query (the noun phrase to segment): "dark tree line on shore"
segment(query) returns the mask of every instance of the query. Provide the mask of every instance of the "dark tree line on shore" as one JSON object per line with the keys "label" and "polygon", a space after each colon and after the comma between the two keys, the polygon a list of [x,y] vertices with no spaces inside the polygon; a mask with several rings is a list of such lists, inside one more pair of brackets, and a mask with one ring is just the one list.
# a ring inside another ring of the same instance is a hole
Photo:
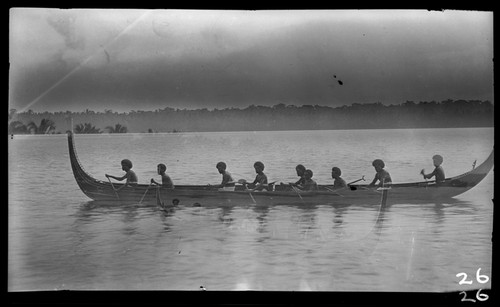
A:
{"label": "dark tree line on shore", "polygon": [[[102,133],[101,128],[109,133],[140,132],[217,131],[240,131],[346,129],[382,129],[405,128],[442,128],[465,127],[494,127],[493,105],[490,101],[468,100],[448,100],[440,102],[416,102],[409,101],[396,105],[385,105],[379,102],[364,104],[355,103],[349,106],[333,107],[314,105],[293,106],[281,103],[273,106],[259,106],[251,105],[246,108],[204,109],[176,109],[167,107],[153,111],[133,111],[120,113],[109,110],[98,112],[87,110],[83,112],[45,112],[39,113],[31,111],[19,113],[12,109],[9,115],[9,133],[62,133],[70,129],[69,118],[75,123],[74,130],[78,133]],[[40,125],[33,124],[40,121]]]}
{"label": "dark tree line on shore", "polygon": [[[52,120],[43,118],[39,126],[37,126],[33,121],[26,125],[19,121],[13,121],[9,124],[8,133],[11,134],[58,134],[62,132],[55,132],[56,126]],[[84,123],[82,124],[78,124],[74,127],[73,132],[77,134],[100,134],[104,132],[97,128],[90,123]],[[128,132],[127,127],[117,124],[114,126],[108,126],[104,129],[109,133],[124,133]]]}
{"label": "dark tree line on shore", "polygon": [[38,126],[34,121],[30,121],[29,123],[25,125],[20,121],[16,120],[9,123],[9,134],[13,133],[20,134],[53,134],[55,131],[55,125],[53,121],[49,119],[43,118]]}

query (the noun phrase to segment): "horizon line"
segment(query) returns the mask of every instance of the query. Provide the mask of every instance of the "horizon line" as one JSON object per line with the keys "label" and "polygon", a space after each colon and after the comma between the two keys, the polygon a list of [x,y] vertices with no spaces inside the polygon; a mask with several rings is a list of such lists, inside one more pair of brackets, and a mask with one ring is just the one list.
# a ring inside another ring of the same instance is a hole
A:
{"label": "horizon line", "polygon": [[253,106],[258,107],[272,108],[279,105],[283,105],[286,107],[292,106],[293,107],[302,107],[307,106],[328,108],[335,109],[345,107],[351,107],[354,105],[380,105],[388,107],[391,106],[401,106],[408,102],[412,102],[416,105],[423,103],[433,103],[440,104],[447,101],[457,102],[455,101],[476,102],[481,102],[493,104],[493,102],[489,100],[473,99],[447,99],[439,101],[434,100],[428,101],[419,101],[407,100],[398,104],[391,103],[389,104],[378,101],[374,102],[356,103],[358,102],[336,106],[313,104],[304,104],[300,105],[292,104],[287,104],[283,102],[277,103],[273,105],[261,105],[251,104],[244,107],[233,106],[221,107],[201,107],[191,108],[185,107],[183,108],[166,106],[162,108],[148,109],[131,109],[127,111],[120,110],[120,111],[113,110],[112,108],[101,110],[103,111],[86,108],[79,111],[77,110],[69,111],[71,110],[41,111],[35,111],[31,109],[27,110],[23,107],[19,113],[16,108],[10,108],[9,111],[16,110],[16,114],[28,113],[30,111],[33,113],[85,113],[91,111],[97,113],[106,113],[108,110],[114,113],[149,112],[162,111],[160,110],[170,109],[184,111],[209,110],[208,111],[233,109],[244,110]]}

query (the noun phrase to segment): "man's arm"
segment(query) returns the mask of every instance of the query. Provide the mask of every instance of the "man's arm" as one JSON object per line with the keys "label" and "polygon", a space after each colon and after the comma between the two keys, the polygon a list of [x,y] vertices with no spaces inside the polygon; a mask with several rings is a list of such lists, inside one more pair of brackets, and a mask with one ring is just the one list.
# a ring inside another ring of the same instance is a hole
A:
{"label": "man's arm", "polygon": [[134,186],[138,184],[137,180],[137,176],[136,178],[135,173],[129,172],[125,174],[124,178],[126,178],[126,182],[125,182],[124,186],[120,187],[122,188],[126,186]]}
{"label": "man's arm", "polygon": [[435,169],[432,173],[428,174],[422,173],[422,174],[425,180],[426,179],[430,179],[434,176],[436,175],[436,171]]}
{"label": "man's arm", "polygon": [[267,188],[268,183],[267,178],[268,177],[264,175],[259,178],[259,176],[257,176],[254,182],[255,183],[256,183],[254,190],[262,190],[263,188]]}
{"label": "man's arm", "polygon": [[123,177],[118,177],[106,174],[105,176],[111,178],[115,179],[116,180],[121,181],[125,179],[126,177],[127,179],[127,175],[121,176]]}

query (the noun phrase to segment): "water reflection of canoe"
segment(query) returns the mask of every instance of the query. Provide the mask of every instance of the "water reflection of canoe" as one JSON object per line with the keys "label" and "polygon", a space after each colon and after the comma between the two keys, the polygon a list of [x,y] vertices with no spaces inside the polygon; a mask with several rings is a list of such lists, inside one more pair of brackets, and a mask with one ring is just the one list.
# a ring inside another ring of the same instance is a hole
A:
{"label": "water reflection of canoe", "polygon": [[[317,203],[315,204],[356,204],[367,205],[372,204],[376,205],[382,192],[374,188],[370,188],[366,185],[351,185],[347,188],[336,190],[330,185],[319,185],[319,191],[301,191],[285,185],[276,185],[272,187],[272,191],[251,192],[244,190],[242,186],[236,186],[233,191],[221,191],[206,185],[176,185],[175,190],[162,188],[159,191],[159,196],[166,205],[170,205],[173,201],[177,200],[181,203],[208,205],[229,205],[254,203],[260,205]],[[477,185],[489,172],[493,166],[493,150],[488,158],[480,165],[467,173],[447,179],[444,183],[436,186],[435,181],[407,183],[396,183],[391,185],[391,196],[387,203],[423,203],[433,202],[438,199],[450,198],[461,194]],[[133,187],[126,187],[118,191],[114,190],[122,187],[124,183],[112,183],[99,180],[94,178],[85,171],[79,162],[76,151],[73,134],[68,131],[68,140],[70,160],[74,176],[78,185],[85,195],[94,200],[100,201],[139,202],[157,202],[157,189],[147,184],[139,184]]]}

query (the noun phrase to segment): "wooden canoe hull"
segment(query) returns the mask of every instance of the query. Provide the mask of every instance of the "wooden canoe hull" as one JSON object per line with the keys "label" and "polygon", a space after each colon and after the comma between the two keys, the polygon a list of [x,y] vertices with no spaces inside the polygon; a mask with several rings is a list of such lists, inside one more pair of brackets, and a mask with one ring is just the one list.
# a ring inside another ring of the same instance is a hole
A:
{"label": "wooden canoe hull", "polygon": [[[217,191],[192,189],[188,188],[177,188],[173,190],[160,188],[158,196],[163,203],[168,206],[173,204],[175,199],[181,204],[197,206],[247,205],[252,204],[267,206],[272,205],[295,205],[306,204],[345,205],[378,205],[382,192],[371,188],[361,188],[357,190],[344,189],[333,192],[328,191],[308,192],[274,192]],[[407,187],[397,188],[391,187],[388,204],[407,203],[429,203],[450,198],[467,191],[468,187],[430,187],[423,193],[422,188],[414,187]],[[148,190],[142,187],[133,189],[128,187],[118,193],[119,199],[111,192],[98,195],[88,195],[91,199],[100,200],[131,202],[139,203],[142,198],[143,202],[156,202],[157,192],[158,187],[153,187]]]}
{"label": "wooden canoe hull", "polygon": [[[149,203],[156,204],[159,200],[169,207],[176,199],[181,204],[198,205],[202,206],[241,205],[253,204],[262,205],[285,205],[314,203],[319,204],[354,204],[363,205],[378,204],[382,192],[366,185],[353,185],[349,187],[333,191],[333,185],[319,185],[319,191],[298,191],[284,185],[276,185],[274,191],[261,191],[248,192],[237,186],[236,191],[220,191],[204,185],[178,185],[173,189],[167,189],[145,184],[139,184],[133,187],[128,186],[116,191],[115,189],[121,188],[124,184],[107,182],[93,178],[83,168],[77,157],[73,134],[68,132],[68,142],[71,166],[76,181],[83,193],[93,200],[99,201],[129,203]],[[387,204],[406,203],[427,203],[457,196],[476,186],[489,172],[493,166],[493,150],[489,157],[480,165],[471,171],[461,175],[446,179],[445,183],[436,186],[435,181],[392,184]]]}

